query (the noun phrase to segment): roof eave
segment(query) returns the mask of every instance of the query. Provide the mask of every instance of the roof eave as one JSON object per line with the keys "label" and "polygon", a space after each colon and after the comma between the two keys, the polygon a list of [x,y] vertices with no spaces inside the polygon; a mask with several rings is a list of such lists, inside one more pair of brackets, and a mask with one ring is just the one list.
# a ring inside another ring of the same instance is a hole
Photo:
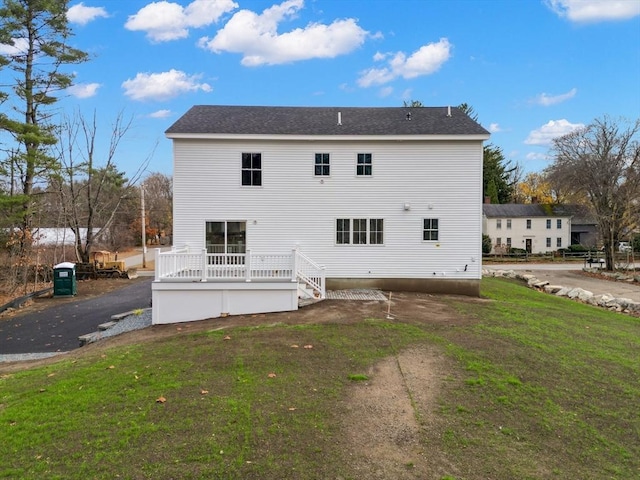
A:
{"label": "roof eave", "polygon": [[481,141],[488,140],[491,135],[485,134],[467,134],[411,135],[293,135],[271,134],[222,134],[200,133],[179,133],[165,132],[166,137],[170,139],[225,140],[265,140],[322,141],[434,141],[450,140],[461,141]]}

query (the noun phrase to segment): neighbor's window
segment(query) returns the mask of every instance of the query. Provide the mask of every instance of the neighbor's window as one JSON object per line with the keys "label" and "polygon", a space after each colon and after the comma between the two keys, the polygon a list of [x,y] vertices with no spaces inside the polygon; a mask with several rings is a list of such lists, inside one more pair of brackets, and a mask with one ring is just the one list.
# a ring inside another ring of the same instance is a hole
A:
{"label": "neighbor's window", "polygon": [[336,244],[352,244],[356,245],[373,244],[383,244],[383,227],[384,223],[383,219],[337,219],[336,224]]}
{"label": "neighbor's window", "polygon": [[547,219],[546,222],[546,227],[547,229],[551,229],[551,219]]}
{"label": "neighbor's window", "polygon": [[562,227],[562,221],[561,219],[557,219],[557,229],[561,229]]}
{"label": "neighbor's window", "polygon": [[242,153],[242,186],[262,186],[262,180],[261,153]]}
{"label": "neighbor's window", "polygon": [[531,219],[527,219],[526,222],[526,227],[527,229],[531,229],[532,227]]}
{"label": "neighbor's window", "polygon": [[506,244],[508,248],[511,248],[512,244],[512,239],[509,237],[508,236],[506,240],[507,242]]}
{"label": "neighbor's window", "polygon": [[497,219],[496,222],[496,229],[501,229],[502,227],[502,221],[501,219]]}
{"label": "neighbor's window", "polygon": [[315,161],[314,172],[315,176],[330,176],[330,153],[315,153]]}
{"label": "neighbor's window", "polygon": [[511,219],[508,219],[506,220],[507,224],[506,222],[506,227],[507,229],[511,229],[511,225],[512,223]]}
{"label": "neighbor's window", "polygon": [[350,219],[336,219],[336,244],[350,244]]}
{"label": "neighbor's window", "polygon": [[372,176],[372,153],[357,153],[357,167],[356,172],[358,176]]}
{"label": "neighbor's window", "polygon": [[552,241],[550,237],[547,237],[546,240],[546,246],[547,248],[551,248],[551,243]]}
{"label": "neighbor's window", "polygon": [[561,248],[562,246],[562,239],[561,237],[557,237],[557,239],[556,244],[557,248]]}
{"label": "neighbor's window", "polygon": [[439,227],[438,219],[423,219],[423,241],[438,241]]}

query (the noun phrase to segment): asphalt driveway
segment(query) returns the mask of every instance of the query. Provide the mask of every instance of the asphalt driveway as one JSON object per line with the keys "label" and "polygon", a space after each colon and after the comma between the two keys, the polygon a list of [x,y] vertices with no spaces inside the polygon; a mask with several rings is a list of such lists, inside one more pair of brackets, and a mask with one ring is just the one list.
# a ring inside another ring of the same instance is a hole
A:
{"label": "asphalt driveway", "polygon": [[551,284],[566,287],[573,287],[591,291],[594,295],[607,294],[620,298],[628,298],[640,303],[640,286],[637,282],[611,281],[590,277],[582,274],[582,264],[546,264],[522,263],[520,264],[504,264],[500,265],[492,264],[483,265],[483,268],[490,270],[515,270],[521,273],[527,273],[533,275],[541,281],[547,281]]}
{"label": "asphalt driveway", "polygon": [[150,277],[118,290],[90,299],[56,305],[39,312],[27,313],[0,321],[0,354],[13,354],[59,352],[69,351],[79,347],[78,337],[98,330],[98,325],[109,321],[112,315],[140,308],[148,308],[151,298],[151,283],[154,278]]}

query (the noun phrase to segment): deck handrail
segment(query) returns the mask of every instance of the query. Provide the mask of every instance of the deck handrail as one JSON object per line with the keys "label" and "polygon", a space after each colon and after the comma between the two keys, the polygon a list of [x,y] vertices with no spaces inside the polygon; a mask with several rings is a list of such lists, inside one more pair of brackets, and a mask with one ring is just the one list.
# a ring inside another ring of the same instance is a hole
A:
{"label": "deck handrail", "polygon": [[318,297],[325,298],[325,279],[324,268],[295,248],[288,254],[270,254],[254,253],[249,249],[243,254],[207,253],[206,249],[195,251],[187,247],[168,251],[156,250],[155,281],[188,281],[199,282],[216,281],[263,281],[288,280],[293,282],[302,281],[312,288]]}
{"label": "deck handrail", "polygon": [[310,286],[322,300],[326,297],[325,282],[325,267],[315,262],[296,248],[293,252],[295,260],[295,264],[296,278]]}

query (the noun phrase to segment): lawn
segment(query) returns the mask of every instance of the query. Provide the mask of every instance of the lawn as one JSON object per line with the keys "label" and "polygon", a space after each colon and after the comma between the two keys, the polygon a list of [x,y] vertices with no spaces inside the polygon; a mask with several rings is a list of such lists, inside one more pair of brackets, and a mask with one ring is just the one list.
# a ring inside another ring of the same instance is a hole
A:
{"label": "lawn", "polygon": [[[0,478],[33,479],[330,479],[359,479],[350,464],[351,446],[344,443],[345,398],[363,382],[376,382],[375,364],[410,347],[427,347],[444,355],[447,368],[429,416],[418,415],[423,428],[420,441],[434,468],[431,478],[438,480],[503,479],[627,479],[640,477],[640,320],[536,292],[508,280],[483,279],[482,292],[487,301],[470,301],[455,297],[438,298],[462,320],[451,325],[436,322],[431,311],[400,320],[369,316],[321,325],[276,324],[183,334],[127,346],[90,350],[71,359],[0,375]],[[411,478],[411,465],[406,464],[406,478]]]}

